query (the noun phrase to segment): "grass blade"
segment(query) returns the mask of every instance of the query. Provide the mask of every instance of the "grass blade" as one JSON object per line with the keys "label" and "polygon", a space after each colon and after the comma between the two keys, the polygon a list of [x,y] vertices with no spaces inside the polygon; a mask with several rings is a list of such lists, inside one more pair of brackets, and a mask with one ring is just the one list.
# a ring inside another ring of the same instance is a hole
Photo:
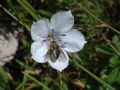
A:
{"label": "grass blade", "polygon": [[17,0],[20,5],[25,8],[26,11],[30,13],[30,14],[36,21],[40,19],[41,17],[36,14],[35,11],[29,3],[25,0]]}

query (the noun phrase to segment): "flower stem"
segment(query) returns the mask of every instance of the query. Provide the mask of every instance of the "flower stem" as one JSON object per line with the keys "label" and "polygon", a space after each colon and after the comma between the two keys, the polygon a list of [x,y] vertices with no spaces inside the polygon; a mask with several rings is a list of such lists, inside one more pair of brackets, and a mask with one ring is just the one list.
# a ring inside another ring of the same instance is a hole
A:
{"label": "flower stem", "polygon": [[30,75],[28,74],[25,75],[30,79],[34,81],[39,85],[41,86],[46,90],[52,90],[49,88],[44,84],[40,82],[36,79]]}
{"label": "flower stem", "polygon": [[117,90],[110,85],[104,81],[99,78],[95,75],[89,71],[81,65],[77,63],[76,64],[77,66],[88,74],[100,83],[107,87],[111,90]]}

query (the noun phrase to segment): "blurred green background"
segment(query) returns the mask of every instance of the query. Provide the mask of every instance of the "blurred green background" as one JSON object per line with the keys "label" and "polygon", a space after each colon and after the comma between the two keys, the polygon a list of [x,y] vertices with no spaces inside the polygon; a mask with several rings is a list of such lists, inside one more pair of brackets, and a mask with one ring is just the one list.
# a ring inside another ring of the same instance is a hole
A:
{"label": "blurred green background", "polygon": [[[19,42],[18,49],[13,60],[0,67],[0,90],[120,90],[120,0],[0,0],[0,23],[4,25],[8,30],[12,32],[17,31],[17,38]],[[52,15],[61,10],[71,10],[75,20],[74,28],[75,28],[84,33],[87,43],[83,49],[80,52],[76,53],[69,54],[71,60],[68,68],[61,72],[59,72],[51,68],[47,63],[43,64],[38,63],[34,61],[31,57],[30,48],[32,41],[30,33],[30,28],[33,21],[36,21],[42,18],[46,18],[50,19]]]}

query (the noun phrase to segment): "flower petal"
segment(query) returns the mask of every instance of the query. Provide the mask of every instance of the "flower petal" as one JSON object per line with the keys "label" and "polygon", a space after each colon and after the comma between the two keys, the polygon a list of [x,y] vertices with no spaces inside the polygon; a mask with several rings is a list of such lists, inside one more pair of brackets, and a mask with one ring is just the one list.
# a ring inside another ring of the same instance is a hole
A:
{"label": "flower petal", "polygon": [[53,29],[57,32],[63,32],[61,33],[65,32],[70,31],[74,23],[74,17],[72,15],[70,10],[68,11],[61,11],[53,15],[50,21],[50,24],[52,28]]}
{"label": "flower petal", "polygon": [[66,68],[68,66],[69,62],[69,58],[66,52],[64,50],[60,55],[58,59],[57,58],[56,62],[52,62],[51,60],[48,61],[51,67],[55,69],[60,71],[60,72]]}
{"label": "flower petal", "polygon": [[48,19],[42,19],[38,21],[33,23],[31,29],[31,35],[33,40],[37,41],[41,39],[42,38],[48,37],[47,36],[50,30],[49,22]]}
{"label": "flower petal", "polygon": [[48,51],[49,48],[47,43],[45,41],[44,43],[38,42],[34,42],[31,46],[31,48],[32,58],[36,61],[40,63],[42,63],[47,62],[45,60],[45,56]]}
{"label": "flower petal", "polygon": [[84,35],[82,33],[75,29],[72,30],[64,35],[65,36],[60,36],[60,38],[64,44],[64,48],[63,46],[64,50],[65,50],[69,52],[77,52],[82,49],[85,43],[86,43]]}

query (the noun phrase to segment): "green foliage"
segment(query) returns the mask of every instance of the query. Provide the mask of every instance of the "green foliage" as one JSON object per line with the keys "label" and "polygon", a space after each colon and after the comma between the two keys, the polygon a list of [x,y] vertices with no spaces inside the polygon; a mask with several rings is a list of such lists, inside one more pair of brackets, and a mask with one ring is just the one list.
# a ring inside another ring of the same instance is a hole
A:
{"label": "green foliage", "polygon": [[120,52],[120,36],[114,35],[112,39],[112,41],[118,51]]}
{"label": "green foliage", "polygon": [[[18,52],[16,55],[15,60],[15,64],[11,64],[13,68],[15,66],[20,68],[20,70],[16,71],[16,69],[11,70],[11,68],[6,66],[3,68],[7,68],[8,71],[21,74],[22,78],[16,76],[15,77],[13,73],[9,73],[13,76],[13,80],[11,80],[11,84],[10,85],[16,89],[14,90],[119,90],[120,80],[120,55],[116,53],[115,49],[116,50],[120,53],[120,32],[111,26],[113,22],[109,22],[108,13],[105,8],[107,7],[99,0],[16,0],[18,1],[11,0],[7,0],[7,7],[2,4],[0,8],[4,11],[0,12],[0,17],[2,12],[6,12],[10,17],[16,21],[24,28],[24,32],[20,33],[20,44]],[[30,27],[33,22],[42,18],[50,18],[53,14],[54,13],[61,10],[68,10],[70,9],[71,10],[75,18],[75,23],[74,27],[77,29],[82,31],[86,37],[87,43],[84,48],[80,52],[72,54],[69,54],[71,60],[69,66],[66,70],[61,73],[55,71],[50,68],[48,64],[39,64],[31,60],[30,47],[30,45],[32,41],[30,37]],[[0,90],[8,90],[9,84],[8,75],[1,67],[0,69]],[[97,29],[96,25],[100,25],[99,29],[98,27]],[[101,35],[104,34],[106,38],[106,39]],[[73,81],[78,80],[77,84]],[[103,28],[101,25],[102,23],[104,26]]]}
{"label": "green foliage", "polygon": [[120,69],[118,68],[114,68],[109,74],[107,81],[110,83],[115,83],[115,82],[120,84]]}
{"label": "green foliage", "polygon": [[9,90],[9,84],[8,77],[8,73],[4,71],[2,67],[0,65],[0,90]]}
{"label": "green foliage", "polygon": [[110,58],[110,67],[116,67],[120,65],[120,57],[118,55],[114,55],[114,56]]}
{"label": "green foliage", "polygon": [[[102,78],[103,76],[105,80],[112,85],[114,85],[116,88],[118,84],[119,86],[120,84],[120,66],[119,68],[120,64],[120,56],[114,52],[111,52],[112,54],[107,53],[110,52],[109,49],[107,51],[104,47],[104,49],[102,48],[98,48],[98,46],[96,50],[102,53],[110,55],[109,62],[109,66],[108,64],[107,68],[104,69],[102,74]],[[119,35],[114,35],[112,39],[112,42],[116,49],[119,50],[119,44],[120,40]],[[108,48],[107,45],[106,48]],[[102,90],[102,87],[101,88]]]}
{"label": "green foliage", "polygon": [[[108,80],[109,83],[116,84],[120,84],[120,56],[119,55],[115,55],[110,58],[110,62],[109,66],[112,68],[108,76],[107,82]],[[113,44],[114,44],[118,51],[119,49],[120,51],[120,40],[119,36],[115,35],[114,35],[112,39]]]}

